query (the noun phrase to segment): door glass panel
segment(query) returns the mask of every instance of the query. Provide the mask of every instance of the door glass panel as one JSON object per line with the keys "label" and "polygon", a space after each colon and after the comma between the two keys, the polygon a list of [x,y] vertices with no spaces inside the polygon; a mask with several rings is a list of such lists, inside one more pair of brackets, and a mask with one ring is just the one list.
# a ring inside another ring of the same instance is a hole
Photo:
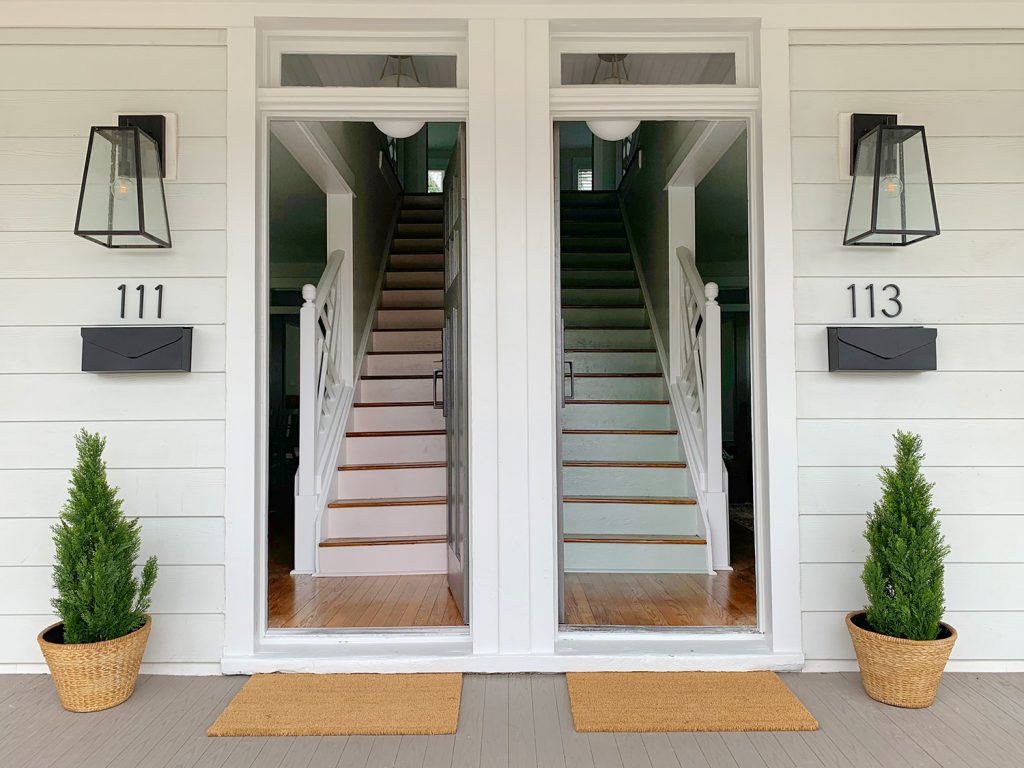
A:
{"label": "door glass panel", "polygon": [[456,87],[456,55],[428,55],[396,56],[359,54],[284,53],[281,57],[281,86],[336,87],[379,87],[383,86],[422,87]]}

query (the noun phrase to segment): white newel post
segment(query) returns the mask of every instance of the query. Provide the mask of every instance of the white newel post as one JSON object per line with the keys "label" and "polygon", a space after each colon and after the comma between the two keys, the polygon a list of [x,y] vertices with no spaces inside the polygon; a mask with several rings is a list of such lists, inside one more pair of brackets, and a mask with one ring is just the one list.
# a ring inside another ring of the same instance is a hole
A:
{"label": "white newel post", "polygon": [[721,350],[721,308],[717,301],[719,287],[715,282],[708,282],[704,288],[705,303],[704,312],[705,422],[704,428],[705,448],[705,486],[712,547],[712,567],[716,570],[730,569],[729,525],[727,497],[727,490],[724,486],[724,464],[722,458],[722,398],[721,389],[722,373]]}
{"label": "white newel post", "polygon": [[317,514],[316,455],[317,356],[315,347],[317,342],[316,323],[317,312],[316,301],[316,287],[308,283],[302,287],[303,304],[300,311],[299,397],[300,401],[299,422],[299,466],[296,479],[294,526],[294,573],[315,573],[315,559],[318,537],[315,528]]}

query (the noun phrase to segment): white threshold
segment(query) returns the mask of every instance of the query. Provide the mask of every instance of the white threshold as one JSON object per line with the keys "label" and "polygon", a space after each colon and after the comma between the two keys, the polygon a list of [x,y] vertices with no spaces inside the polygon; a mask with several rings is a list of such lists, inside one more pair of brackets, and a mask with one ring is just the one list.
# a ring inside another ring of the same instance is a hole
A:
{"label": "white threshold", "polygon": [[579,671],[699,671],[800,670],[804,664],[803,653],[773,651],[763,634],[751,632],[726,632],[711,634],[689,634],[637,632],[567,632],[558,633],[554,652],[522,653],[474,653],[469,632],[382,634],[346,634],[267,635],[255,654],[242,656],[227,655],[220,662],[223,674],[246,674],[276,672],[345,673],[360,672],[383,673],[412,672],[521,673],[529,672],[548,673]]}

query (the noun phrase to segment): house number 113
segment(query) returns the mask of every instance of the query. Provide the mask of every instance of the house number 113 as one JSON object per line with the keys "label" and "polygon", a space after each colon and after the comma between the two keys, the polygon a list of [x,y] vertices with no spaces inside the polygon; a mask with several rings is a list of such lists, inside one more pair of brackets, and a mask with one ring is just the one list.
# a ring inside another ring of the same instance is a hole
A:
{"label": "house number 113", "polygon": [[[880,310],[882,315],[889,318],[894,318],[900,315],[904,309],[900,298],[901,292],[898,285],[891,283],[882,287],[883,298],[888,306],[892,304],[893,310],[884,307]],[[875,284],[865,285],[863,290],[867,293],[869,314],[871,318],[876,317],[876,305]],[[857,291],[857,284],[850,284],[847,288],[850,294],[852,318],[858,317]],[[890,292],[888,296],[883,294]]]}

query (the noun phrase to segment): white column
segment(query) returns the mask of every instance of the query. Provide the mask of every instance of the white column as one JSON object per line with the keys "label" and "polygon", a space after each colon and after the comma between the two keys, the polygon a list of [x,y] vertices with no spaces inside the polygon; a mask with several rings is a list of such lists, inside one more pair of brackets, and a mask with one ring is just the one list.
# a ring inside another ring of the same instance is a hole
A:
{"label": "white column", "polygon": [[495,129],[496,80],[494,51],[495,27],[493,20],[477,19],[468,23],[468,58],[469,117],[467,125],[468,306],[470,427],[470,622],[475,654],[493,654],[499,651],[499,598],[498,575],[499,550],[498,469],[497,331],[496,296],[497,292],[495,228],[497,187]]}
{"label": "white column", "polygon": [[[763,326],[764,342],[761,355],[753,360],[752,372],[764,371],[762,380],[753,384],[763,386],[765,409],[756,415],[755,436],[761,429],[763,453],[755,467],[760,502],[767,502],[768,530],[762,532],[769,546],[768,580],[768,600],[760,605],[770,606],[770,625],[766,627],[774,652],[802,652],[801,636],[796,396],[794,282],[792,216],[792,186],[789,73],[789,32],[784,29],[762,29],[760,43],[762,102],[761,142],[752,142],[758,153],[750,164],[754,175],[762,162],[762,204],[761,221],[751,220],[751,232],[763,222],[763,252],[760,261],[763,278]],[[752,290],[759,281],[751,280]]]}

